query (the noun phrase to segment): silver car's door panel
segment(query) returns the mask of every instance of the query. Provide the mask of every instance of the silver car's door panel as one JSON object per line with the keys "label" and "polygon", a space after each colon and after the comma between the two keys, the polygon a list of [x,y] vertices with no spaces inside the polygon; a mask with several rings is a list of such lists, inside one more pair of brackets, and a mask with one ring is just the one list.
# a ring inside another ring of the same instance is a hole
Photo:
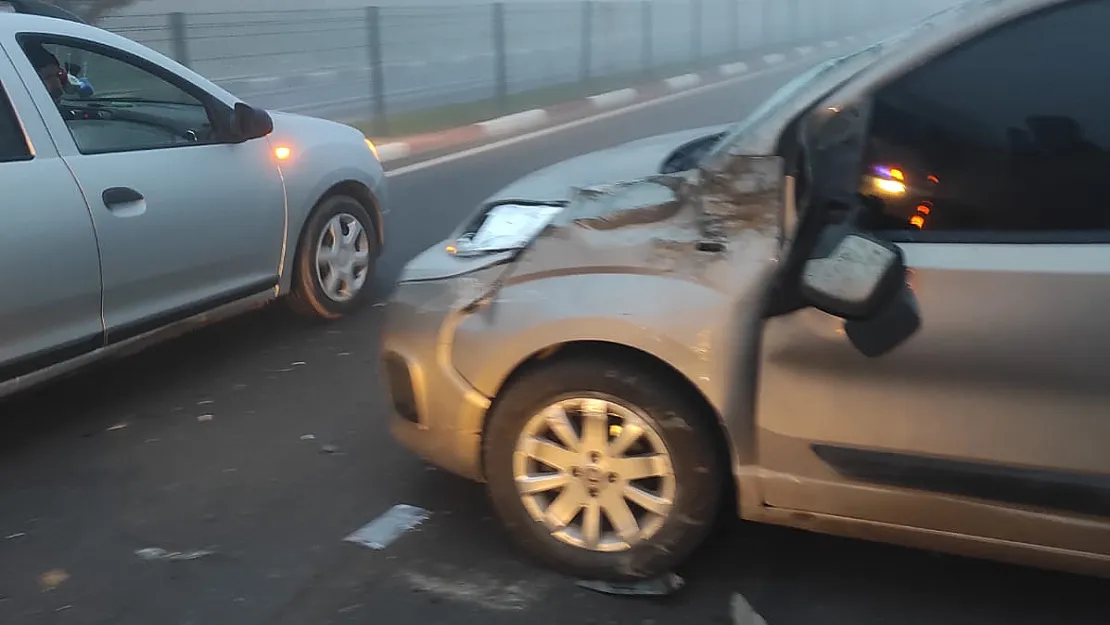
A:
{"label": "silver car's door panel", "polygon": [[[90,134],[88,120],[77,120],[77,140],[44,87],[37,81],[29,90],[60,153],[71,169],[88,201],[99,239],[104,291],[103,315],[109,343],[127,339],[163,325],[277,286],[286,225],[284,185],[269,137],[239,144],[193,143],[183,136],[173,146],[126,150],[129,141],[143,141],[134,124],[123,128],[114,143],[103,143],[115,115],[92,124],[99,129]],[[88,38],[56,40],[55,51],[85,58],[90,80],[105,94],[124,93],[136,102],[107,106],[121,114],[140,109],[143,115],[165,115],[170,127],[183,119],[204,119],[203,111],[184,109],[179,102],[200,102],[185,91],[196,89],[170,74],[158,78],[136,61],[137,50],[122,51],[114,46],[114,35],[89,33]],[[158,100],[142,101],[146,93],[171,102],[160,109]],[[152,125],[150,137],[165,136],[165,130]],[[25,57],[15,65],[31,72]],[[105,150],[89,150],[89,141]],[[151,56],[144,61],[157,64],[159,59]]]}
{"label": "silver car's door panel", "polygon": [[912,286],[920,302],[923,328],[908,342],[881,359],[867,359],[851,348],[837,321],[811,310],[767,322],[764,338],[758,405],[760,464],[770,471],[763,496],[769,505],[1073,549],[1110,553],[1110,388],[1110,327],[1103,318],[1110,307],[1110,245],[905,244]]}
{"label": "silver car's door panel", "polygon": [[[104,317],[110,341],[122,340],[173,321],[276,286],[284,228],[284,199],[281,180],[264,139],[237,145],[194,146],[118,154],[74,155],[66,157],[86,194],[101,241],[104,282]],[[131,189],[142,195],[142,200],[111,207],[105,203],[104,190],[114,188]]]}
{"label": "silver car's door panel", "polygon": [[7,58],[0,49],[0,115],[18,114],[13,128],[10,118],[0,120],[5,125],[0,141],[28,140],[31,158],[14,156],[14,151],[3,150],[10,158],[0,158],[0,335],[0,387],[37,370],[92,351],[102,346],[101,285],[96,236],[85,200],[65,163],[59,158],[24,87]]}

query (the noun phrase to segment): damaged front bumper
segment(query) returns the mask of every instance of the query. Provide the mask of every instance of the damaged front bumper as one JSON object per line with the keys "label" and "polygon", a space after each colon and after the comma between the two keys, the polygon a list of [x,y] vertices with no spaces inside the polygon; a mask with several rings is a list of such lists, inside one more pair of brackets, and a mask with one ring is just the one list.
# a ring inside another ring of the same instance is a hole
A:
{"label": "damaged front bumper", "polygon": [[[403,445],[434,465],[471,480],[482,481],[481,462],[481,429],[490,401],[459,375],[450,358],[452,326],[458,322],[460,297],[473,299],[473,286],[479,278],[473,274],[438,279],[400,282],[388,302],[381,355],[382,377],[387,388],[391,411],[391,434]],[[477,273],[498,273],[500,268],[491,268]]]}

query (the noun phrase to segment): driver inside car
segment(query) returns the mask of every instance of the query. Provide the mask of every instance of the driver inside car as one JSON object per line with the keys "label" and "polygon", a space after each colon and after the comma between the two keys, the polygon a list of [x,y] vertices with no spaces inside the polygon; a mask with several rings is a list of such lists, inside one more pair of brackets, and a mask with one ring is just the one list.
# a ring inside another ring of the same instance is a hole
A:
{"label": "driver inside car", "polygon": [[36,43],[30,43],[24,46],[25,53],[32,64],[50,95],[56,104],[60,103],[61,98],[65,95],[68,75],[57,58],[40,44]]}

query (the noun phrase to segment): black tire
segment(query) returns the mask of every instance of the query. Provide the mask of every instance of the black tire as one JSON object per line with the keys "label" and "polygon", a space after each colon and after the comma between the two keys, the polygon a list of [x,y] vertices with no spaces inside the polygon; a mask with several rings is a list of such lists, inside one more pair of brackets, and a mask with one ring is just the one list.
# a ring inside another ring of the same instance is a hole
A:
{"label": "black tire", "polygon": [[[376,261],[378,253],[378,240],[374,222],[360,201],[345,195],[334,195],[323,199],[310,216],[303,228],[295,260],[292,288],[287,300],[290,307],[299,314],[324,319],[337,319],[347,315],[362,307],[371,296]],[[317,248],[321,234],[331,218],[344,212],[355,218],[366,232],[370,255],[368,274],[360,290],[348,300],[337,301],[326,294],[315,267]]]}
{"label": "black tire", "polygon": [[[612,581],[629,581],[666,573],[686,559],[705,539],[716,519],[720,503],[724,464],[717,451],[717,429],[698,401],[661,372],[625,362],[585,357],[572,357],[525,372],[500,395],[492,409],[485,432],[484,458],[488,493],[511,538],[531,556],[557,570],[576,577]],[[543,523],[534,521],[523,505],[512,474],[512,459],[517,440],[530,416],[562,398],[593,395],[615,400],[636,411],[659,433],[670,455],[676,481],[675,505],[660,529],[649,539],[619,553],[594,551],[570,545],[553,537]]]}

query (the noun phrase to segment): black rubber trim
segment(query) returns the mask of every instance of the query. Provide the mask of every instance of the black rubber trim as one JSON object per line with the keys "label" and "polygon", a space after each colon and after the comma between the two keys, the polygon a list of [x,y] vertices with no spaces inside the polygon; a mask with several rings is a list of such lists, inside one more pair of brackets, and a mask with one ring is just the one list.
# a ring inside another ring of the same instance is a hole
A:
{"label": "black rubber trim", "polygon": [[57,364],[93,352],[104,345],[104,337],[100,332],[68,343],[0,364],[0,382],[6,382]]}
{"label": "black rubber trim", "polygon": [[969,497],[1019,506],[1047,509],[1099,517],[1110,517],[1110,474],[1089,474],[984,463],[813,443],[812,448],[817,456],[840,474],[851,479],[900,487]]}
{"label": "black rubber trim", "polygon": [[128,324],[110,328],[105,332],[105,345],[116,344],[219,307],[273,289],[278,283],[279,278],[275,276],[226,293]]}

